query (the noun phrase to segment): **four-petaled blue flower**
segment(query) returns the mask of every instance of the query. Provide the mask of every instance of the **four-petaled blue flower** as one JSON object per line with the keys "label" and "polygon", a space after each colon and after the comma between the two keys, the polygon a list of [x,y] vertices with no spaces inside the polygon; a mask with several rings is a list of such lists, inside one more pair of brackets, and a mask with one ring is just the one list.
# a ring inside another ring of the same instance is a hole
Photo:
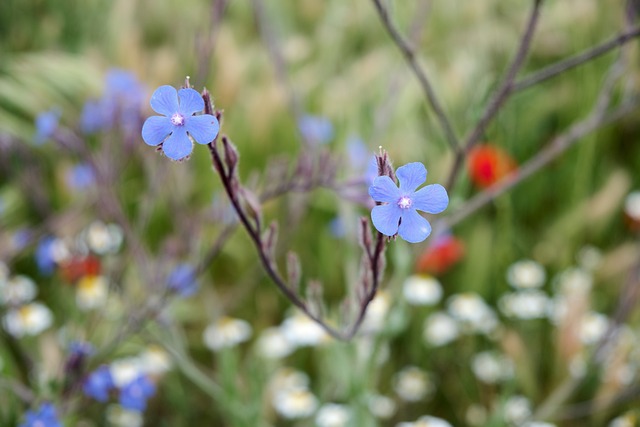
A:
{"label": "four-petaled blue flower", "polygon": [[145,376],[143,375],[138,377],[134,380],[122,387],[119,400],[121,406],[127,409],[141,412],[145,410],[148,398],[149,398],[155,394],[156,390],[155,385]]}
{"label": "four-petaled blue flower", "polygon": [[33,411],[31,410],[26,412],[25,421],[19,427],[63,427],[59,420],[58,421],[56,410],[53,404],[49,403],[43,403],[37,410]]}
{"label": "four-petaled blue flower", "polygon": [[371,215],[374,226],[381,233],[387,236],[398,234],[405,240],[411,243],[417,243],[426,239],[431,234],[431,226],[428,221],[419,214],[417,209],[434,215],[445,210],[448,204],[448,196],[446,190],[439,184],[428,185],[417,191],[417,187],[426,181],[427,171],[422,163],[417,162],[407,164],[397,169],[396,175],[400,184],[399,189],[389,176],[377,176],[369,190],[370,196],[377,202],[387,203],[373,208]]}
{"label": "four-petaled blue flower", "polygon": [[83,385],[83,390],[84,394],[98,401],[103,402],[107,401],[109,397],[109,392],[115,387],[113,378],[110,371],[109,366],[103,365],[98,368],[88,376]]}
{"label": "four-petaled blue flower", "polygon": [[192,139],[201,144],[206,144],[214,140],[219,131],[219,122],[214,116],[206,114],[200,115],[193,115],[204,109],[204,101],[199,93],[191,88],[177,90],[170,86],[166,85],[158,88],[151,97],[150,103],[153,110],[165,116],[151,116],[145,122],[142,129],[142,137],[146,144],[156,146],[162,143],[162,148],[166,156],[173,160],[180,160],[191,154],[193,147]]}

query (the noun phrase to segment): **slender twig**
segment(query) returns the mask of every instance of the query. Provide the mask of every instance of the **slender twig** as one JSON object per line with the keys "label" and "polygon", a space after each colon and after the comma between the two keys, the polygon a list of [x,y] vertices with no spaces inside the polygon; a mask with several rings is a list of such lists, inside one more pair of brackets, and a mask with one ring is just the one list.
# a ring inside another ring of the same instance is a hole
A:
{"label": "slender twig", "polygon": [[554,160],[561,154],[578,142],[586,135],[604,126],[613,122],[638,109],[638,101],[620,106],[600,120],[595,119],[592,115],[574,125],[565,133],[556,137],[550,144],[517,170],[471,199],[447,218],[440,220],[448,227],[453,227],[496,198],[517,185]]}
{"label": "slender twig", "polygon": [[592,60],[628,43],[640,35],[640,26],[637,26],[601,44],[574,56],[562,60],[522,78],[513,85],[512,91],[515,92],[523,90],[556,76],[562,73]]}
{"label": "slender twig", "polygon": [[401,33],[392,21],[388,11],[381,0],[373,0],[374,5],[386,30],[393,40],[401,52],[419,82],[422,89],[430,105],[434,112],[439,123],[452,150],[456,152],[460,151],[460,144],[448,117],[443,108],[423,67],[419,64],[415,49]]}
{"label": "slender twig", "polygon": [[504,78],[492,96],[485,109],[481,117],[474,128],[466,139],[463,151],[457,152],[447,181],[446,188],[452,191],[465,158],[471,148],[480,140],[488,125],[492,122],[496,115],[512,93],[515,79],[517,74],[523,65],[529,51],[531,43],[539,18],[542,0],[533,0],[533,6],[526,26],[513,59]]}

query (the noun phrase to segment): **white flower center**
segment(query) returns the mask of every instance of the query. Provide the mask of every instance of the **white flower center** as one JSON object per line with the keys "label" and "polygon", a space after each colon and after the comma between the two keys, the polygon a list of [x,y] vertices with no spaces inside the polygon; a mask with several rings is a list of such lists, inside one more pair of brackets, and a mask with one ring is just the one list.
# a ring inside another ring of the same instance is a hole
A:
{"label": "white flower center", "polygon": [[185,118],[182,114],[178,113],[176,113],[172,115],[171,119],[170,119],[172,124],[175,126],[183,126],[185,122]]}
{"label": "white flower center", "polygon": [[411,207],[412,205],[412,200],[408,196],[404,196],[400,198],[397,204],[402,209],[407,209]]}

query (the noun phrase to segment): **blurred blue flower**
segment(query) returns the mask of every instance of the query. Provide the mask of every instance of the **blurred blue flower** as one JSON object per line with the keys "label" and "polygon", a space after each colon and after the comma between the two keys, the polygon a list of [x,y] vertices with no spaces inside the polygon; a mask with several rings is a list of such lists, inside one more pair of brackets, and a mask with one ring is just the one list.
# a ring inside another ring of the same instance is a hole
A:
{"label": "blurred blue flower", "polygon": [[22,227],[15,230],[11,237],[11,243],[15,251],[19,251],[23,250],[31,240],[33,233],[30,229],[26,227]]}
{"label": "blurred blue flower", "polygon": [[86,379],[83,385],[83,390],[84,394],[98,401],[103,402],[108,401],[109,393],[114,387],[114,382],[109,367],[105,365],[102,365],[90,374]]}
{"label": "blurred blue flower", "polygon": [[25,421],[19,427],[63,427],[59,420],[58,421],[56,410],[53,404],[49,403],[44,403],[35,411],[29,410],[25,415]]}
{"label": "blurred blue flower", "polygon": [[137,378],[126,385],[121,389],[119,401],[121,406],[127,409],[138,411],[145,411],[147,400],[155,394],[156,390],[155,386],[146,376],[142,375]]}
{"label": "blurred blue flower", "polygon": [[331,123],[328,119],[319,116],[305,115],[299,121],[298,126],[304,140],[312,145],[325,144],[333,139],[334,133],[333,125]]}
{"label": "blurred blue flower", "polygon": [[363,173],[363,178],[368,185],[372,184],[374,179],[378,176],[378,167],[376,158],[372,151],[367,146],[362,139],[351,135],[347,141],[346,145],[348,161],[351,169],[355,170],[358,174]]}
{"label": "blurred blue flower", "polygon": [[196,271],[190,264],[178,264],[169,275],[167,280],[168,284],[168,288],[176,292],[183,297],[187,297],[194,294],[197,290],[199,286],[196,277]]}
{"label": "blurred blue flower", "polygon": [[93,134],[108,127],[108,122],[107,115],[104,110],[102,102],[99,100],[91,99],[86,101],[83,107],[80,118],[80,128],[83,133],[88,134]]}
{"label": "blurred blue flower", "polygon": [[34,138],[34,142],[39,145],[42,144],[52,137],[58,126],[61,113],[58,109],[53,109],[48,111],[40,113],[36,118],[35,121],[36,132]]}
{"label": "blurred blue flower", "polygon": [[85,189],[92,186],[95,182],[95,175],[94,170],[92,166],[86,163],[81,163],[74,166],[68,170],[65,176],[65,180],[68,188],[72,189],[79,190]]}
{"label": "blurred blue flower", "polygon": [[56,265],[55,253],[56,237],[48,236],[41,239],[40,240],[36,249],[35,256],[37,265],[40,272],[45,275],[50,275],[54,272]]}
{"label": "blurred blue flower", "polygon": [[384,176],[376,177],[368,192],[375,202],[387,203],[373,208],[371,215],[374,226],[381,233],[387,236],[398,234],[405,240],[411,243],[417,243],[426,239],[431,232],[431,226],[428,221],[419,214],[417,209],[434,215],[445,210],[448,204],[448,196],[446,190],[439,184],[428,185],[417,191],[417,187],[426,181],[427,171],[423,163],[415,162],[403,166],[397,169],[396,175],[400,184],[399,189],[390,177]]}
{"label": "blurred blue flower", "polygon": [[206,144],[212,141],[217,135],[219,131],[219,122],[214,116],[206,114],[193,116],[204,109],[204,101],[198,92],[190,88],[177,91],[173,87],[166,85],[158,88],[151,97],[151,107],[158,113],[165,116],[151,116],[145,122],[142,129],[142,137],[146,144],[153,146],[161,145],[166,156],[173,160],[179,160],[191,154],[193,147],[192,139],[201,144]]}

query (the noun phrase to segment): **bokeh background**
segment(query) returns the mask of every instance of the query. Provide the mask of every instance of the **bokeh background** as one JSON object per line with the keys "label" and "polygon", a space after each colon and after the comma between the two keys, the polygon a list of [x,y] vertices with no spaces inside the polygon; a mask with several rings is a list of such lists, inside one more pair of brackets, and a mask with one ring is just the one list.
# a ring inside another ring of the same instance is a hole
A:
{"label": "bokeh background", "polygon": [[[331,185],[264,201],[263,218],[280,223],[278,254],[283,267],[290,249],[299,254],[304,280],[321,281],[328,317],[337,319],[342,298],[353,294],[359,268],[358,216],[367,216],[370,208],[339,192],[365,176],[369,159],[382,145],[397,166],[419,160],[429,169],[428,183],[444,183],[455,158],[415,78],[385,30],[372,2],[317,1],[275,2],[253,1],[5,0],[0,3],[0,250],[3,329],[0,338],[0,425],[19,425],[41,402],[53,402],[64,425],[233,426],[440,426],[433,415],[455,426],[509,426],[538,421],[560,426],[637,426],[639,343],[636,309],[639,264],[640,188],[637,110],[592,133],[546,167],[442,234],[415,246],[398,239],[389,243],[384,281],[359,337],[345,344],[328,338],[293,310],[262,271],[250,239],[237,224],[205,147],[196,145],[190,160],[174,163],[143,143],[138,130],[152,112],[147,101],[157,86],[181,86],[188,75],[195,90],[207,88],[224,116],[222,128],[240,152],[240,177],[258,195],[285,171],[292,173],[304,153],[332,153]],[[530,1],[386,1],[393,22],[414,45],[458,137],[466,135],[474,126],[512,58],[531,8]],[[469,158],[450,196],[446,217],[490,184],[540,152],[551,140],[591,113],[609,69],[623,51],[625,62],[612,94],[615,102],[638,96],[638,43],[632,43],[512,96],[481,138],[489,160]],[[546,1],[522,76],[609,39],[635,23],[624,3],[599,0]],[[89,397],[82,384],[99,365],[142,371],[157,388],[143,412],[122,406],[116,386],[105,403]],[[126,72],[130,83],[114,100],[119,118],[109,126],[86,132],[87,103],[109,98],[113,73]],[[172,272],[182,264],[196,269],[196,294],[167,293]],[[70,367],[72,342],[93,345],[78,368]],[[37,118],[52,111],[58,128],[43,137]],[[32,293],[50,314],[33,318],[30,298],[13,296]],[[366,181],[352,190],[366,199]],[[21,283],[16,277],[29,277],[36,291]],[[50,268],[43,268],[43,252],[50,253]],[[79,166],[92,170],[83,180]],[[41,248],[53,240],[53,253]],[[99,245],[91,244],[97,226]],[[310,118],[310,131],[300,124]]]}

